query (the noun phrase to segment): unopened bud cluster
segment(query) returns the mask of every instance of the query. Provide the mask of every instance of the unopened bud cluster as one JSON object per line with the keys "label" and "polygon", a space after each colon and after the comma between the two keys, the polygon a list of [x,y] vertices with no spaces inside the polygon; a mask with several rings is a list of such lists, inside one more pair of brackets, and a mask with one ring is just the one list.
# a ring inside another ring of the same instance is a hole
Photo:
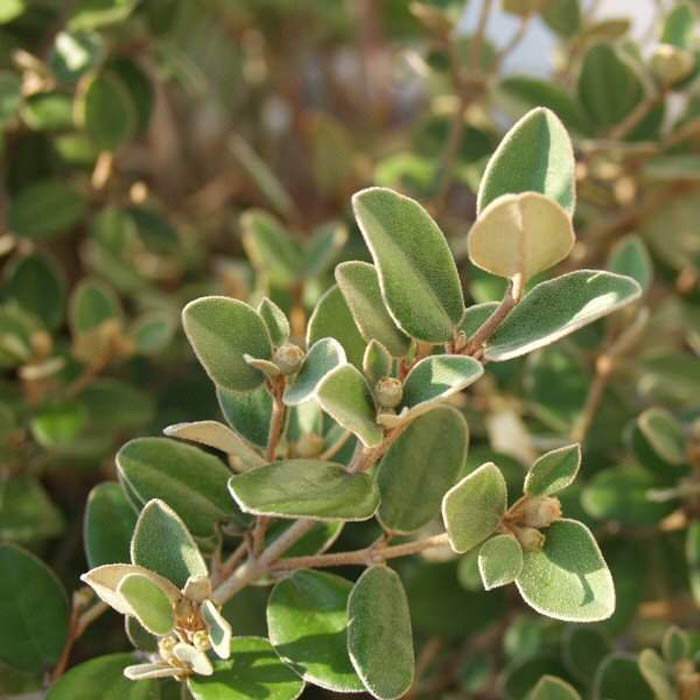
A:
{"label": "unopened bud cluster", "polygon": [[541,531],[560,519],[562,514],[560,499],[549,496],[527,496],[512,508],[506,517],[512,531],[525,551],[531,552],[540,549],[544,544],[546,537]]}

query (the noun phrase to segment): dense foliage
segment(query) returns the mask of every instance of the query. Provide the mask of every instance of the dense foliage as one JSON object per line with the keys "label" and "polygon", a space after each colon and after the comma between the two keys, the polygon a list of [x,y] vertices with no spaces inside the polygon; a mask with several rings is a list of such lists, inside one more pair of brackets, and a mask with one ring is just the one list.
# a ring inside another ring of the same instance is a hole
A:
{"label": "dense foliage", "polygon": [[[629,18],[598,19],[596,5],[574,0],[483,0],[473,30],[465,29],[463,0],[323,0],[0,0],[0,152],[2,156],[0,338],[0,696],[62,700],[289,700],[352,693],[379,698],[448,698],[693,700],[700,697],[700,48],[696,4],[662,1],[644,42],[631,38]],[[547,80],[504,70],[505,63],[535,23],[558,38],[555,70]],[[511,15],[513,36],[489,38],[494,13]]]}

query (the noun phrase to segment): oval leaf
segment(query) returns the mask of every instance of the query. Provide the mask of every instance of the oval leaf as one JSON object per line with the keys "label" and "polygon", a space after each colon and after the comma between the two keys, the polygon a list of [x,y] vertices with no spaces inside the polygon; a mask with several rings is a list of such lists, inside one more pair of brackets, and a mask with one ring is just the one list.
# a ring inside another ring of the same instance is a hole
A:
{"label": "oval leaf", "polygon": [[492,537],[481,546],[478,556],[478,567],[485,590],[489,590],[513,582],[520,573],[523,565],[523,552],[519,543],[512,535],[504,534]]}
{"label": "oval leaf", "polygon": [[550,451],[540,457],[532,466],[526,476],[524,484],[524,493],[531,495],[552,495],[562,490],[571,484],[575,479],[581,463],[581,450],[579,444],[573,444]]}
{"label": "oval leaf", "polygon": [[174,628],[175,620],[172,603],[165,593],[148,577],[137,574],[127,575],[121,582],[117,592],[122,595],[129,605],[134,614],[146,630],[156,635],[166,635]]}
{"label": "oval leaf", "polygon": [[345,364],[346,358],[343,348],[335,338],[325,338],[318,341],[309,349],[301,367],[293,382],[286,390],[284,394],[284,402],[290,406],[295,406],[307,401],[313,397],[317,388],[326,375],[341,364]]}

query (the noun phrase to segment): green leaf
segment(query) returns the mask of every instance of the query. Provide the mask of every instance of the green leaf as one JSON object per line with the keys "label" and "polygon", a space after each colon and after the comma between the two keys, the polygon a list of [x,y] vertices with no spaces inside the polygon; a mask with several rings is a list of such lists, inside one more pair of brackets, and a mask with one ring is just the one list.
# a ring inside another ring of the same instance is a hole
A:
{"label": "green leaf", "polygon": [[397,326],[387,310],[382,298],[379,280],[375,267],[367,263],[356,261],[340,263],[335,270],[336,280],[363,338],[367,341],[375,340],[381,342],[394,357],[401,357],[408,352],[411,341]]}
{"label": "green leaf", "polygon": [[487,343],[484,356],[487,360],[500,362],[529,353],[536,349],[550,344],[637,299],[641,294],[641,288],[637,282],[630,278],[602,271],[590,270],[579,270],[539,284],[533,288],[506,318]]}
{"label": "green leaf", "polygon": [[539,458],[527,472],[524,485],[524,493],[530,495],[552,495],[566,488],[575,480],[581,463],[581,451],[579,443],[559,448],[546,453]]}
{"label": "green leaf", "polygon": [[686,442],[684,428],[668,410],[657,407],[646,409],[639,417],[638,422],[639,428],[653,450],[662,460],[672,465],[682,465],[686,460]]}
{"label": "green leaf", "polygon": [[548,109],[539,107],[530,111],[516,123],[506,135],[489,161],[479,186],[477,210],[479,214],[492,202],[504,194],[516,194],[524,192],[536,192],[555,199],[571,217],[575,207],[575,191],[574,156],[570,138],[559,118]]}
{"label": "green leaf", "polygon": [[383,432],[376,422],[376,408],[369,388],[363,375],[352,365],[343,365],[328,373],[316,390],[318,401],[323,409],[341,425],[359,437],[362,442],[368,447],[374,447],[381,443],[383,436]]}
{"label": "green leaf", "polygon": [[541,678],[528,696],[528,700],[581,700],[579,693],[568,683],[557,677],[546,675]]}
{"label": "green leaf", "polygon": [[69,306],[69,316],[72,332],[76,335],[85,334],[98,328],[107,321],[121,319],[122,313],[120,302],[113,290],[107,285],[99,280],[87,278],[80,281],[72,290]]}
{"label": "green leaf", "polygon": [[0,10],[0,24],[6,24],[11,22],[25,13],[28,8],[25,0],[6,0]]}
{"label": "green leaf", "polygon": [[120,486],[113,482],[105,482],[94,487],[88,496],[83,525],[83,537],[87,561],[90,568],[94,568],[104,564],[120,562],[125,563],[130,561],[130,543],[136,522],[136,515],[126,499]]}
{"label": "green leaf", "polygon": [[60,81],[73,83],[97,65],[104,58],[104,44],[101,35],[87,32],[70,32],[60,31],[55,38],[50,61],[53,72]]}
{"label": "green leaf", "polygon": [[541,15],[546,24],[554,31],[562,37],[571,37],[581,30],[582,23],[582,16],[580,0],[550,0],[542,7]]}
{"label": "green leaf", "polygon": [[114,151],[129,141],[136,132],[137,124],[137,112],[130,94],[122,80],[112,71],[104,71],[96,75],[89,84],[84,95],[82,109],[82,116],[87,131],[96,145],[103,150]]}
{"label": "green leaf", "polygon": [[689,656],[691,648],[690,646],[691,642],[690,638],[687,632],[672,624],[665,632],[662,641],[662,649],[665,660],[670,664],[675,664],[679,661]]}
{"label": "green leaf", "polygon": [[467,387],[479,379],[483,374],[483,367],[479,362],[470,357],[455,355],[436,355],[426,357],[415,365],[406,377],[404,385],[403,405],[408,407],[413,411],[422,410],[434,403],[443,400]]}
{"label": "green leaf", "polygon": [[26,98],[22,111],[23,120],[28,127],[36,131],[65,131],[73,128],[73,101],[70,95],[57,92],[38,92]]}
{"label": "green leaf", "polygon": [[184,330],[195,353],[209,376],[217,386],[234,391],[246,391],[258,388],[264,381],[263,373],[247,364],[242,356],[246,354],[259,359],[270,360],[272,356],[271,341],[263,320],[252,308],[243,302],[225,297],[211,296],[195,300],[186,305],[182,314]]}
{"label": "green leaf", "polygon": [[356,582],[348,601],[348,649],[353,666],[368,690],[373,696],[382,700],[391,700],[402,697],[412,685],[414,674],[414,656],[410,615],[407,598],[399,576],[386,566],[380,565],[367,569]]}
{"label": "green leaf", "polygon": [[190,531],[197,537],[207,537],[212,535],[216,523],[241,517],[227,493],[226,485],[231,473],[217,458],[197,448],[164,438],[139,438],[129,442],[120,449],[116,457],[119,479],[129,485],[130,490],[139,500],[141,506],[153,498],[160,498],[170,505],[182,517]]}
{"label": "green leaf", "polygon": [[584,56],[578,82],[578,94],[580,102],[597,128],[604,132],[619,124],[644,99],[645,89],[635,67],[630,59],[614,45],[607,43],[598,43],[591,47]]}
{"label": "green leaf", "polygon": [[366,345],[342,293],[337,285],[332,285],[318,301],[308,323],[306,341],[307,347],[311,347],[314,343],[323,338],[332,337],[339,341],[346,353],[348,361],[360,370],[362,366],[362,360]]}
{"label": "green leaf", "polygon": [[653,690],[655,697],[659,700],[675,700],[679,697],[675,690],[673,680],[665,662],[655,650],[651,649],[645,649],[640,652],[638,659],[639,670],[646,681]]}
{"label": "green leaf", "polygon": [[379,494],[376,484],[368,474],[349,474],[342,465],[316,460],[295,459],[271,464],[230,478],[229,489],[233,497],[244,511],[256,514],[290,518],[305,517],[322,520],[365,520],[372,517],[379,503]]}
{"label": "green leaf", "polygon": [[304,681],[293,671],[281,661],[268,641],[260,637],[235,637],[231,645],[231,658],[226,661],[214,661],[214,675],[206,677],[194,675],[188,679],[188,688],[196,700],[250,700],[250,698],[264,698],[264,700],[294,700],[300,696],[304,689]]}
{"label": "green leaf", "polygon": [[382,296],[392,317],[405,333],[420,340],[437,343],[451,340],[465,310],[460,282],[455,263],[444,235],[428,213],[416,201],[385,188],[369,188],[356,193],[352,198],[355,217],[372,255],[378,272]]}
{"label": "green leaf", "polygon": [[391,375],[392,367],[392,357],[387,349],[377,340],[370,340],[364,353],[362,366],[364,374],[371,384],[376,384],[380,379]]}
{"label": "green leaf", "polygon": [[606,656],[610,652],[611,646],[606,637],[597,629],[593,626],[579,625],[569,625],[564,633],[562,642],[563,652],[563,658],[568,670],[573,674],[576,679],[584,683],[588,684],[595,675],[596,670]]}
{"label": "green leaf", "polygon": [[697,17],[693,7],[689,2],[678,2],[664,19],[660,40],[663,43],[669,44],[681,49],[690,49],[693,47],[695,27],[696,27]]}
{"label": "green leaf", "polygon": [[305,257],[305,275],[307,279],[318,278],[330,268],[337,256],[341,248],[345,245],[348,235],[346,226],[340,222],[331,221],[316,228],[306,246]]}
{"label": "green leaf", "polygon": [[146,630],[156,635],[166,635],[174,628],[175,620],[172,603],[165,593],[150,579],[139,574],[132,574],[125,577],[121,582],[117,592],[122,595],[128,603],[138,620]]}
{"label": "green leaf", "polygon": [[92,30],[123,22],[131,13],[138,4],[138,0],[84,0],[74,8],[69,21],[69,29],[74,30]]}
{"label": "green leaf", "polygon": [[153,499],[146,504],[138,519],[131,544],[132,563],[142,566],[163,576],[180,588],[184,587],[190,576],[208,576],[207,567],[197,546],[184,523],[174,510],[161,500]]}
{"label": "green leaf", "polygon": [[506,511],[507,501],[507,487],[502,473],[494,463],[487,462],[468,475],[446,493],[442,502],[442,512],[450,543],[454,551],[462,553],[472,549],[496,531]]}
{"label": "green leaf", "polygon": [[230,623],[224,618],[219,610],[211,600],[205,600],[202,604],[201,609],[201,613],[206,624],[212,646],[216,654],[223,659],[228,659],[231,652],[232,629]]}
{"label": "green leaf", "polygon": [[145,680],[135,683],[124,676],[124,669],[136,661],[136,656],[128,653],[118,653],[98,657],[73,667],[53,685],[46,696],[46,700],[90,700],[95,697],[96,689],[99,689],[100,700],[154,700],[160,696],[157,680]]}
{"label": "green leaf", "polygon": [[413,420],[388,450],[378,467],[377,480],[381,496],[378,518],[385,527],[395,533],[410,533],[428,524],[438,515],[444,494],[458,479],[462,473],[469,440],[469,432],[465,419],[456,409],[446,406],[438,406]]}
{"label": "green leaf", "polygon": [[470,339],[490,317],[500,304],[494,301],[490,301],[479,304],[472,305],[466,309],[460,328],[465,334]]}
{"label": "green leaf", "polygon": [[638,235],[629,235],[619,240],[612,249],[608,258],[608,268],[613,272],[620,275],[625,275],[632,278],[638,282],[645,293],[653,280],[653,269],[651,260],[645,245]]}
{"label": "green leaf", "polygon": [[5,71],[0,71],[0,128],[12,122],[20,108],[23,102],[22,89],[22,81],[19,75]]}
{"label": "green leaf", "polygon": [[509,278],[519,276],[524,284],[535,275],[551,267],[568,256],[575,242],[575,238],[570,217],[557,202],[539,193],[529,192],[518,195],[504,195],[492,201],[481,213],[470,230],[467,238],[470,261],[478,267],[499,276]]}
{"label": "green leaf", "polygon": [[309,349],[301,367],[292,384],[285,390],[283,398],[285,403],[289,406],[295,406],[303,403],[313,398],[320,384],[330,371],[347,362],[344,350],[338,341],[333,338],[324,338],[316,342]]}
{"label": "green leaf", "polygon": [[543,549],[525,553],[522,571],[516,580],[516,584],[525,602],[541,614],[561,620],[581,622],[590,622],[606,619],[611,616],[615,608],[615,589],[608,567],[593,536],[585,525],[573,520],[562,519],[557,521],[544,531],[546,538]]}
{"label": "green leaf", "polygon": [[688,567],[688,573],[691,593],[696,603],[700,602],[700,522],[694,521],[690,525],[687,531],[685,543],[685,551]]}
{"label": "green leaf", "polygon": [[56,663],[60,656],[68,636],[69,618],[69,603],[65,590],[53,572],[39,559],[25,550],[10,544],[0,544],[0,602],[0,660],[13,668],[25,671],[41,671]]}
{"label": "green leaf", "polygon": [[273,345],[278,346],[285,344],[288,340],[291,332],[289,322],[285,314],[276,304],[265,296],[258,305],[258,313],[265,323]]}
{"label": "green leaf", "polygon": [[272,397],[264,386],[254,391],[242,392],[236,392],[217,387],[216,391],[218,402],[224,417],[230,426],[247,441],[260,448],[266,448],[268,443],[273,404]]}
{"label": "green leaf", "polygon": [[598,700],[605,700],[609,698],[635,698],[635,700],[656,700],[654,694],[644,679],[639,670],[636,658],[632,655],[617,653],[613,653],[603,660],[595,675],[593,687],[593,699]]}
{"label": "green leaf", "polygon": [[48,239],[68,231],[78,224],[85,216],[87,209],[87,201],[82,192],[65,180],[53,180],[49,179],[36,182],[19,191],[9,206],[8,223],[11,230],[18,235],[38,239]]}
{"label": "green leaf", "polygon": [[520,575],[523,565],[523,551],[517,540],[511,534],[502,534],[490,538],[481,546],[478,556],[478,565],[481,579],[486,590],[490,590],[513,582]]}
{"label": "green leaf", "polygon": [[316,571],[300,570],[276,584],[269,598],[267,609],[267,619],[270,641],[283,662],[290,664],[304,679],[321,687],[339,692],[362,692],[366,688],[355,672],[347,649],[348,601],[352,588],[352,583],[338,576]]}
{"label": "green leaf", "polygon": [[150,356],[157,356],[167,348],[175,332],[176,326],[171,314],[167,312],[154,311],[139,316],[128,329],[128,333],[134,342],[136,352],[141,355]]}
{"label": "green leaf", "polygon": [[41,483],[36,477],[25,475],[12,475],[0,480],[0,540],[18,543],[28,543],[58,537],[64,532],[66,523],[62,513],[51,500]]}

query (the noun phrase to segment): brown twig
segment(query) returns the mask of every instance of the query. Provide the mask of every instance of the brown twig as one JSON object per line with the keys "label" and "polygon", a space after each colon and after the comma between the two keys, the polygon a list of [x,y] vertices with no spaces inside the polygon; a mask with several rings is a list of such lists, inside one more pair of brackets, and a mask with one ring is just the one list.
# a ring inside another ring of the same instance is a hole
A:
{"label": "brown twig", "polygon": [[520,280],[510,279],[506,291],[502,300],[497,308],[479,328],[474,335],[469,341],[464,349],[463,354],[474,355],[489,338],[519,301],[522,295],[522,285]]}

